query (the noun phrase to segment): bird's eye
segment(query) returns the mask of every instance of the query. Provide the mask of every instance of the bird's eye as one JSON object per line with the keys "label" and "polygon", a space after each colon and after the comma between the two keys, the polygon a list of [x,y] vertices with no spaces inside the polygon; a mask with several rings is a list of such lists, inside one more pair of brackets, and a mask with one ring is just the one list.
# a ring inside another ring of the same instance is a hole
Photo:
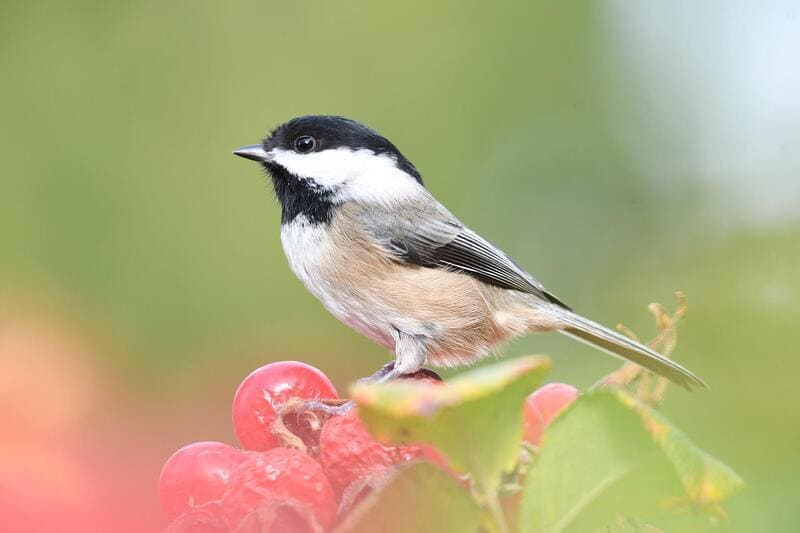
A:
{"label": "bird's eye", "polygon": [[314,138],[307,135],[297,137],[299,138],[295,139],[294,146],[297,152],[306,153],[311,151],[316,147],[316,142]]}

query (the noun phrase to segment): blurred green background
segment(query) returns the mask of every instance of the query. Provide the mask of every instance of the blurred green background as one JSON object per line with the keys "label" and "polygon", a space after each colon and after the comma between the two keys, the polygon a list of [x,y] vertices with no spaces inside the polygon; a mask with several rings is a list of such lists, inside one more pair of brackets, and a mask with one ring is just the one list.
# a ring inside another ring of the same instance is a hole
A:
{"label": "blurred green background", "polygon": [[[692,395],[676,389],[666,402],[665,413],[702,447],[737,469],[748,486],[729,503],[725,531],[788,531],[800,528],[800,412],[796,394],[800,336],[800,6],[787,0],[760,2],[427,2],[85,1],[6,2],[0,24],[0,310],[6,318],[33,312],[91,337],[90,358],[109,394],[139,421],[137,430],[98,407],[71,431],[92,436],[89,428],[103,425],[105,438],[133,443],[126,457],[135,463],[140,443],[151,445],[142,486],[151,487],[164,456],[189,439],[231,439],[226,403],[248,370],[273,359],[301,359],[324,369],[340,389],[387,361],[388,353],[332,319],[288,270],[278,238],[279,210],[259,169],[231,155],[232,148],[257,141],[278,122],[303,114],[341,114],[368,123],[393,141],[419,168],[432,192],[464,221],[499,245],[574,308],[612,326],[621,321],[646,337],[655,331],[645,305],[654,300],[673,306],[673,290],[684,290],[691,303],[675,357],[709,381],[713,390]],[[549,353],[556,361],[552,379],[587,386],[617,363],[556,334],[523,339],[504,350],[507,354]],[[173,419],[195,407],[201,414]],[[154,514],[155,498],[141,505]]]}

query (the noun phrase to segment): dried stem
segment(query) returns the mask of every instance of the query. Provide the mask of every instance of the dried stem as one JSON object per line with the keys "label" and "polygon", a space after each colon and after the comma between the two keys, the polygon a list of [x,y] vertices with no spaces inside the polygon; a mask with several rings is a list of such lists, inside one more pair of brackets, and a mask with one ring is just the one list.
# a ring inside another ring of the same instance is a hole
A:
{"label": "dried stem", "polygon": [[[602,378],[594,387],[615,388],[632,388],[636,397],[647,403],[654,404],[660,404],[663,400],[669,380],[660,376],[655,376],[633,363],[627,363],[620,368]],[[658,334],[646,344],[666,357],[670,357],[677,343],[677,327],[679,322],[685,314],[688,306],[686,297],[682,292],[675,292],[677,303],[675,311],[672,315],[661,305],[656,303],[650,304],[648,308],[656,323]],[[638,342],[638,336],[630,329],[621,324],[617,327],[622,333]]]}
{"label": "dried stem", "polygon": [[310,400],[299,398],[292,398],[279,409],[270,427],[270,431],[277,437],[283,447],[292,448],[308,454],[308,448],[302,439],[287,427],[285,417],[292,415],[305,422],[312,433],[318,433],[328,418],[333,415],[345,412],[352,406],[352,401],[345,399],[316,399]]}

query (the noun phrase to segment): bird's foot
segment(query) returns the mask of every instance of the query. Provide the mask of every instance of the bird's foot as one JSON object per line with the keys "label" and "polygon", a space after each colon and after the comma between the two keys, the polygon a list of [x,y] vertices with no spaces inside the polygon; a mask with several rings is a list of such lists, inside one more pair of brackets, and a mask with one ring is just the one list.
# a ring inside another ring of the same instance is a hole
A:
{"label": "bird's foot", "polygon": [[335,401],[329,400],[305,400],[303,406],[305,410],[322,413],[328,416],[337,416],[345,414],[353,409],[354,405],[353,400],[348,400],[344,399]]}
{"label": "bird's foot", "polygon": [[399,372],[395,370],[395,360],[387,363],[372,375],[358,380],[358,383],[382,383],[397,379],[418,379],[443,382],[443,379],[435,372],[429,369],[421,368],[413,372],[407,373]]}
{"label": "bird's foot", "polygon": [[395,370],[395,361],[390,361],[384,365],[378,370],[370,376],[358,380],[357,383],[381,383],[393,379],[397,375],[393,375]]}

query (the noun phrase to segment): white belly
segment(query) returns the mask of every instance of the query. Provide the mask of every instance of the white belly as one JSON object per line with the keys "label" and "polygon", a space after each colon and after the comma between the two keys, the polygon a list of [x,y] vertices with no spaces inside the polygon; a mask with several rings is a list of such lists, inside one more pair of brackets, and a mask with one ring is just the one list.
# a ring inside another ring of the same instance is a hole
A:
{"label": "white belly", "polygon": [[362,334],[387,347],[394,348],[391,324],[383,317],[377,316],[372,310],[365,308],[364,301],[357,295],[343,290],[324,273],[330,269],[322,268],[323,262],[335,260],[337,254],[331,243],[324,226],[311,223],[301,214],[290,223],[281,226],[281,241],[291,269],[309,291],[338,319]]}

